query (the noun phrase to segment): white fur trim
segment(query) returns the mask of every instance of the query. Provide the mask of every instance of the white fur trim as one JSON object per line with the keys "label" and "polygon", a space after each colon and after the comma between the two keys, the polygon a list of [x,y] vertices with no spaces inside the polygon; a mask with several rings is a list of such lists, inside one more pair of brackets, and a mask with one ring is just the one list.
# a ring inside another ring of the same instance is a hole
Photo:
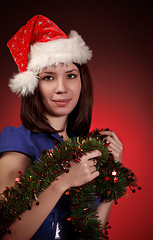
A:
{"label": "white fur trim", "polygon": [[13,92],[17,93],[18,94],[23,96],[27,96],[29,93],[32,94],[33,94],[35,89],[38,85],[38,78],[34,72],[28,70],[28,71],[20,73],[19,73],[15,75],[10,79],[9,86]]}
{"label": "white fur trim", "polygon": [[69,38],[65,39],[59,39],[51,41],[45,42],[38,42],[31,46],[29,63],[27,68],[38,73],[42,68],[47,66],[56,65],[60,63],[68,63],[72,62],[80,64],[86,63],[87,61],[91,59],[92,55],[92,51],[86,45],[84,41],[78,33],[74,31],[71,31]]}

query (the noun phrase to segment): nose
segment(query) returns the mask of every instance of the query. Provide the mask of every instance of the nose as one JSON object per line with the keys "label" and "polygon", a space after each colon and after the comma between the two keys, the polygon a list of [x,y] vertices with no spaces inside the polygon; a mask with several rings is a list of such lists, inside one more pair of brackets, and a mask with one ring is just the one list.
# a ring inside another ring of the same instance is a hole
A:
{"label": "nose", "polygon": [[55,90],[56,94],[65,93],[67,92],[67,88],[66,83],[64,78],[59,78],[58,80],[57,78],[56,85],[56,89]]}

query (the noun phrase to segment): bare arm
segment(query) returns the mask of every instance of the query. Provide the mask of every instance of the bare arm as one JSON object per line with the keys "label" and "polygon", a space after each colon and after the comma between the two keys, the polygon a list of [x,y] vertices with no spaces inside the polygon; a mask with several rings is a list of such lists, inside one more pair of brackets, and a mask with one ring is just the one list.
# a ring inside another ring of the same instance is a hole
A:
{"label": "bare arm", "polygon": [[[102,135],[106,135],[108,136],[103,139],[105,139],[108,144],[109,142],[109,147],[108,147],[112,154],[115,160],[118,161],[122,162],[122,155],[123,147],[121,141],[120,141],[115,133],[111,131],[105,131],[101,132]],[[112,204],[113,206],[113,201],[109,202],[104,201],[99,204],[98,209],[97,207],[99,217],[102,223],[102,227],[105,228],[106,224],[107,221],[111,210]]]}
{"label": "bare arm", "polygon": [[[58,184],[54,183],[42,194],[40,194],[39,200],[41,204],[38,208],[34,203],[31,211],[27,211],[21,215],[22,220],[21,221],[17,220],[15,222],[11,227],[12,234],[8,235],[5,235],[3,239],[30,239],[45,219],[56,203],[61,196],[64,191],[64,189],[58,188]],[[28,167],[30,166],[31,162],[30,158],[23,154],[15,152],[7,152],[1,157],[0,162],[0,192],[2,193],[6,186],[13,186],[15,178],[18,176],[18,172],[19,170],[23,170],[23,171]],[[29,229],[26,232],[25,229]]]}
{"label": "bare arm", "polygon": [[[3,238],[3,240],[27,240],[31,238],[38,229],[55,205],[65,191],[70,187],[75,186],[79,186],[93,180],[93,179],[99,175],[99,173],[93,165],[93,161],[87,161],[90,159],[101,155],[99,151],[94,151],[84,156],[83,156],[79,164],[71,163],[71,167],[69,173],[65,173],[60,176],[58,181],[53,182],[46,190],[39,195],[39,200],[40,204],[39,206],[33,205],[31,211],[27,211],[22,214],[21,217],[22,220],[17,220],[11,225],[10,229],[12,233],[10,234],[6,234]],[[31,164],[31,160],[23,154],[15,152],[7,152],[1,157],[0,162],[0,192],[3,192],[6,186],[13,186],[14,180],[18,175],[18,170],[25,170]]]}
{"label": "bare arm", "polygon": [[109,216],[113,203],[113,201],[109,202],[104,201],[100,203],[97,209],[98,211],[98,215],[102,223],[102,228],[104,229],[108,220]]}

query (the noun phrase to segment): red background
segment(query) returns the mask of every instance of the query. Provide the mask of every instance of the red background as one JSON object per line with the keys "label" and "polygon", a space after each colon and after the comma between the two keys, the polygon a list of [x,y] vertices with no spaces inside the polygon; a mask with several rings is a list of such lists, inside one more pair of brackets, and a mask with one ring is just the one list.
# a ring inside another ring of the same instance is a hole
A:
{"label": "red background", "polygon": [[92,129],[98,127],[108,127],[114,130],[124,145],[123,160],[124,165],[132,169],[137,176],[142,189],[135,194],[128,190],[129,196],[120,198],[118,205],[113,206],[110,216],[110,223],[112,227],[109,234],[111,240],[148,240],[152,239],[152,219],[153,209],[152,205],[153,191],[152,185],[153,157],[152,151],[153,115],[152,106],[153,102],[152,95],[153,58],[152,37],[152,16],[153,7],[145,1],[145,3],[124,1],[93,1],[55,1],[44,1],[40,2],[34,1],[29,2],[25,1],[8,1],[1,6],[0,24],[1,40],[0,52],[1,66],[1,72],[0,104],[1,118],[0,131],[5,127],[9,125],[16,126],[20,124],[19,116],[20,108],[20,99],[7,88],[8,80],[17,69],[7,48],[6,43],[26,21],[36,14],[43,14],[51,19],[68,34],[71,29],[76,29],[93,51],[93,57],[89,64],[90,71],[93,78],[94,86],[94,104],[92,124]]}

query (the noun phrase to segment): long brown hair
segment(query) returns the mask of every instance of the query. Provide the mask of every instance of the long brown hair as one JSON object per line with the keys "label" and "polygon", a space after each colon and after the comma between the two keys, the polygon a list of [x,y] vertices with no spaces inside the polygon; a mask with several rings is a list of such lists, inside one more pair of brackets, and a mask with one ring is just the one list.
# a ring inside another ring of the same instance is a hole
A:
{"label": "long brown hair", "polygon": [[[69,114],[68,118],[67,129],[68,131],[75,132],[80,135],[86,135],[88,132],[90,128],[92,114],[93,98],[93,89],[91,77],[88,68],[86,64],[80,65],[76,64],[80,72],[80,74],[82,85],[79,101],[73,111]],[[49,123],[45,115],[45,107],[42,103],[38,87],[37,89],[36,87],[35,93],[32,95],[27,96],[22,98],[20,117],[24,126],[28,129],[32,131],[41,132],[48,132],[55,133],[60,131],[54,129]]]}

